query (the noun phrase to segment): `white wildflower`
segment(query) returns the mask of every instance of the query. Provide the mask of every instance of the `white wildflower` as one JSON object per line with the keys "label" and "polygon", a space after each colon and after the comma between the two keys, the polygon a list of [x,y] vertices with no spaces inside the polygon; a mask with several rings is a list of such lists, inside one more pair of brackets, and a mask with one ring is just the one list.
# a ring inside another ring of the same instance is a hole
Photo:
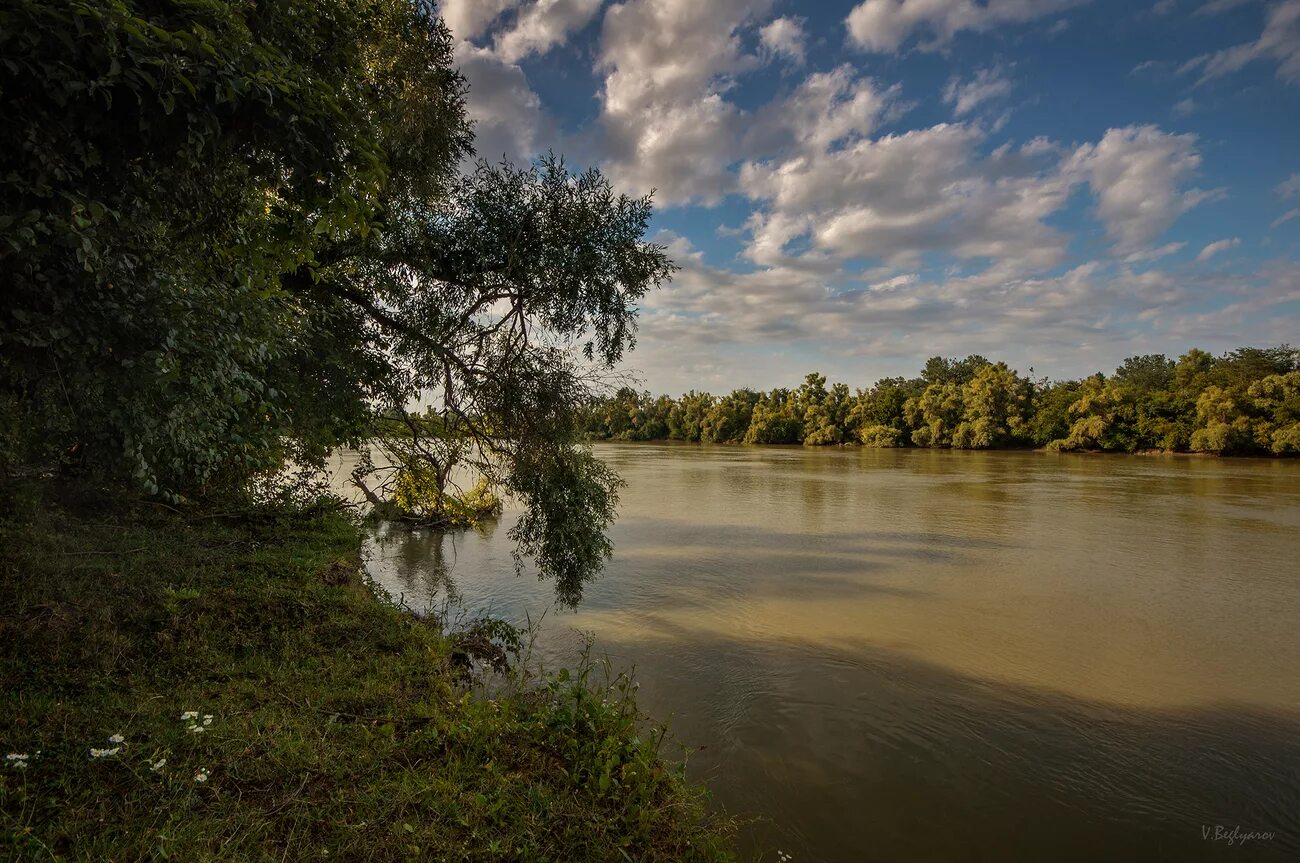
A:
{"label": "white wildflower", "polygon": [[211,725],[214,717],[209,714],[203,716],[202,721],[202,726],[207,726]]}
{"label": "white wildflower", "polygon": [[195,734],[202,733],[206,730],[205,727],[197,724],[192,724],[187,729],[190,733]]}
{"label": "white wildflower", "polygon": [[8,753],[5,760],[16,769],[25,769],[28,765],[29,756],[25,753]]}
{"label": "white wildflower", "polygon": [[194,774],[194,781],[198,783],[203,783],[207,781],[209,777],[209,772],[205,769],[201,769]]}
{"label": "white wildflower", "polygon": [[197,719],[199,715],[197,711],[189,711],[187,710],[182,713],[180,717],[181,721],[188,721]]}
{"label": "white wildflower", "polygon": [[166,766],[166,758],[162,758],[157,761],[151,763],[150,768],[152,772],[159,772]]}
{"label": "white wildflower", "polygon": [[90,750],[90,758],[99,758],[108,757],[116,755],[120,752],[121,746],[103,749],[92,748]]}
{"label": "white wildflower", "polygon": [[115,733],[109,737],[109,742],[115,744],[123,744],[125,739],[123,735],[119,733]]}

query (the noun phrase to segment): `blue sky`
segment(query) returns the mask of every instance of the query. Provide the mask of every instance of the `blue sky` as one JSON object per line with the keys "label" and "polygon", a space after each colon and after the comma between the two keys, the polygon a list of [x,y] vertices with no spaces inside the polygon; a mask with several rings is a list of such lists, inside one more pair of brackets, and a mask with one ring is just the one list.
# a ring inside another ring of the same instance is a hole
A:
{"label": "blue sky", "polygon": [[526,160],[549,148],[579,166],[598,165],[622,192],[656,194],[655,235],[683,268],[672,284],[643,303],[639,346],[627,364],[655,392],[791,385],[812,369],[863,387],[882,375],[915,374],[927,356],[978,353],[1057,378],[1111,370],[1127,355],[1300,341],[1300,0],[870,0],[806,3],[766,0],[444,0],[482,156]]}

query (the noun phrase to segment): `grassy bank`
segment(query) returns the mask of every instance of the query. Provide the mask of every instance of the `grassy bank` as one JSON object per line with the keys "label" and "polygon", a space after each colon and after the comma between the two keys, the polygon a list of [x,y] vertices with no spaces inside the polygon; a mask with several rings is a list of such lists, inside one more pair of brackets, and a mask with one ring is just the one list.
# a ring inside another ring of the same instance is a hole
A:
{"label": "grassy bank", "polygon": [[583,675],[550,676],[491,699],[458,677],[452,643],[440,633],[378,600],[357,576],[358,528],[340,512],[243,511],[182,513],[44,481],[0,487],[0,745],[9,756],[0,767],[0,858],[30,860],[491,860],[572,861],[729,859],[727,825],[707,815],[702,795],[662,760],[637,717],[626,680],[597,688]]}

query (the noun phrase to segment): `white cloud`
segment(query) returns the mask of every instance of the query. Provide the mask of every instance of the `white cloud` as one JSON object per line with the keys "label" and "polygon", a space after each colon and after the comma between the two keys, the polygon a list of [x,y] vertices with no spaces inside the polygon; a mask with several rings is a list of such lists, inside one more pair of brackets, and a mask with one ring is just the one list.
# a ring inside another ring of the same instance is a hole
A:
{"label": "white cloud", "polygon": [[[1058,275],[996,279],[956,276],[927,278],[909,271],[867,282],[841,281],[831,286],[822,275],[779,266],[743,274],[709,266],[692,249],[672,287],[656,295],[645,311],[636,363],[649,372],[655,386],[685,389],[706,383],[717,390],[745,384],[768,387],[804,373],[799,355],[816,356],[809,364],[853,384],[867,383],[892,358],[905,358],[892,373],[915,374],[919,356],[976,352],[1060,374],[1083,374],[1097,369],[1086,357],[1096,356],[1101,368],[1111,368],[1118,357],[1155,350],[1181,351],[1193,343],[1212,349],[1235,346],[1244,332],[1272,335],[1263,322],[1278,321],[1277,306],[1300,300],[1300,268],[1293,262],[1264,268],[1254,276],[1137,270],[1118,262],[1087,261]],[[1199,310],[1206,302],[1228,300],[1228,310],[1206,314]],[[1281,314],[1281,332],[1294,320]]]}
{"label": "white cloud", "polygon": [[864,77],[852,66],[843,64],[827,72],[813,73],[807,76],[795,90],[783,99],[775,100],[757,112],[750,120],[742,149],[746,153],[768,156],[796,149],[800,152],[821,152],[867,136],[875,130],[893,106],[899,91],[898,87],[883,88],[871,79]]}
{"label": "white cloud", "polygon": [[1181,214],[1218,193],[1183,188],[1199,171],[1201,158],[1196,150],[1196,135],[1166,133],[1150,125],[1108,130],[1099,143],[1079,146],[1065,170],[1087,180],[1097,201],[1096,210],[1118,255],[1126,255],[1143,248],[1169,228]]}
{"label": "white cloud", "polygon": [[519,0],[443,0],[439,11],[454,37],[461,40],[473,40],[484,34],[502,13],[518,5]]}
{"label": "white cloud", "polygon": [[1270,228],[1275,228],[1285,223],[1297,218],[1300,218],[1300,208],[1293,208],[1277,218],[1271,223]]}
{"label": "white cloud", "polygon": [[597,67],[605,76],[601,93],[605,156],[601,167],[620,185],[640,192],[656,187],[661,205],[697,200],[712,204],[733,188],[735,178],[726,169],[739,158],[736,148],[741,131],[741,112],[725,98],[734,74],[756,67],[760,60],[744,50],[740,30],[766,12],[772,0],[715,0],[706,4],[693,0],[629,0],[606,11]]}
{"label": "white cloud", "polygon": [[1219,14],[1249,3],[1254,2],[1254,0],[1208,0],[1195,10],[1195,15],[1206,15]]}
{"label": "white cloud", "polygon": [[529,160],[538,151],[540,130],[545,124],[539,98],[531,89],[522,70],[516,65],[504,62],[490,50],[476,47],[468,42],[459,42],[455,50],[455,63],[468,81],[467,111],[474,124],[476,153],[489,161],[499,160],[503,155],[517,162]]}
{"label": "white cloud", "polygon": [[1212,257],[1221,252],[1227,251],[1240,245],[1240,238],[1231,238],[1208,243],[1195,258],[1193,263],[1201,263],[1207,261]]}
{"label": "white cloud", "polygon": [[783,56],[800,66],[804,63],[806,37],[799,19],[788,17],[780,17],[763,26],[759,32],[761,44],[774,56]]}
{"label": "white cloud", "polygon": [[1267,12],[1264,30],[1257,40],[1241,44],[1213,53],[1202,55],[1184,64],[1181,71],[1185,72],[1200,69],[1202,82],[1232,74],[1257,61],[1271,60],[1277,64],[1276,75],[1282,81],[1291,84],[1300,84],[1300,0],[1286,0],[1271,7]]}
{"label": "white cloud", "polygon": [[1295,197],[1300,197],[1300,172],[1292,175],[1289,178],[1278,185],[1275,190],[1278,195],[1284,199]]}
{"label": "white cloud", "polygon": [[[850,65],[803,71],[810,44],[803,20],[774,16],[774,0],[624,0],[608,7],[597,44],[600,114],[584,143],[618,187],[635,193],[658,187],[658,205],[747,200],[750,217],[726,235],[738,239],[745,267],[719,266],[682,237],[660,237],[684,269],[670,287],[646,299],[637,364],[651,372],[651,385],[771,385],[813,355],[826,371],[903,356],[910,374],[918,354],[976,352],[1043,363],[1096,351],[1108,368],[1116,356],[1184,345],[1201,334],[1232,333],[1277,317],[1277,305],[1300,296],[1295,267],[1256,277],[1161,261],[1187,247],[1166,233],[1183,213],[1215,194],[1195,188],[1201,165],[1198,138],[1144,125],[1115,129],[1079,145],[1040,137],[1001,145],[994,117],[1012,87],[998,68],[972,68],[940,93],[958,121],[909,129],[901,123],[911,109],[900,88]],[[462,30],[481,44],[458,44],[457,61],[472,83],[469,104],[484,155],[524,158],[551,141],[547,118],[516,60],[554,49],[601,15],[597,0],[492,0],[483,4],[457,4]],[[1031,0],[867,0],[884,21],[902,28],[875,31],[873,44],[903,47],[920,38],[931,48],[956,34],[1039,18],[1073,4]],[[1111,248],[1096,260],[1079,259],[1070,233],[1054,219],[1086,187]],[[753,90],[737,87],[739,78],[774,61],[784,63],[779,88],[755,104]],[[1233,239],[1203,247],[1200,262],[1235,246]],[[1278,195],[1300,195],[1299,174],[1279,185]],[[1228,301],[1229,311],[1205,312]],[[1274,224],[1300,216],[1295,209]]]}
{"label": "white cloud", "polygon": [[1186,242],[1171,242],[1158,247],[1142,249],[1131,253],[1123,257],[1124,263],[1137,263],[1157,260],[1179,252],[1186,246]]}
{"label": "white cloud", "polygon": [[1188,97],[1181,100],[1174,105],[1171,112],[1174,116],[1182,118],[1189,116],[1195,112],[1196,106],[1194,98]]}
{"label": "white cloud", "polygon": [[984,32],[1001,25],[1021,23],[1059,13],[1086,0],[989,0],[985,4],[969,0],[864,0],[849,13],[846,24],[851,41],[860,48],[880,52],[896,52],[914,33],[921,32],[930,36],[935,45],[947,44],[959,31]]}
{"label": "white cloud", "polygon": [[978,71],[972,79],[964,82],[955,77],[949,80],[944,92],[944,102],[954,106],[954,116],[961,117],[973,110],[981,103],[1008,95],[1011,90],[1011,83],[999,68],[986,68]]}
{"label": "white cloud", "polygon": [[494,37],[494,50],[505,62],[516,62],[531,54],[545,54],[554,47],[565,43],[570,35],[586,26],[600,9],[603,0],[537,0],[519,12],[512,26]]}

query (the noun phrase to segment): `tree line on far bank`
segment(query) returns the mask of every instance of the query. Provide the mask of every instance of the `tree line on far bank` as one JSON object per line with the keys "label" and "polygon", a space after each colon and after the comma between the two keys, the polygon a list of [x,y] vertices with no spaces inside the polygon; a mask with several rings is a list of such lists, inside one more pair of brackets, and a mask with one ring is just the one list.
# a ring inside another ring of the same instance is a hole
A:
{"label": "tree line on far bank", "polygon": [[1185,451],[1224,454],[1300,454],[1300,350],[1283,345],[1269,348],[1243,347],[1218,356],[1193,348],[1174,361],[1160,353],[1130,357],[1110,376],[1099,372],[1081,380],[1058,381],[1021,375],[1006,364],[975,355],[962,359],[930,358],[918,378],[883,378],[867,389],[853,389],[841,382],[828,387],[826,375],[811,372],[797,389],[737,390],[724,396],[692,391],[677,398],[624,388],[591,404],[587,417],[587,432],[597,440],[673,440],[722,443],[832,445],[977,449],[1042,447],[1060,451]]}

